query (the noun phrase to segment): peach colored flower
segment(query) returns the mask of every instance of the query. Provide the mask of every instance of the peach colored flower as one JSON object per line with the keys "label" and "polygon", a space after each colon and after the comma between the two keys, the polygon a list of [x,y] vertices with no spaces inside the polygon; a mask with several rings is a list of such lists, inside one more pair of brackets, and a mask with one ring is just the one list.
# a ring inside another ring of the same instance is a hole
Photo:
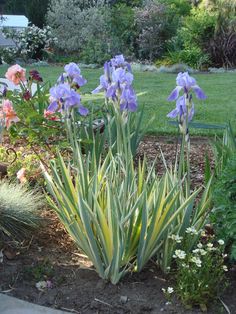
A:
{"label": "peach colored flower", "polygon": [[14,122],[19,122],[20,120],[17,116],[13,108],[12,102],[10,100],[6,99],[7,100],[3,100],[2,106],[2,110],[3,116],[4,114],[6,128],[9,129],[13,121]]}
{"label": "peach colored flower", "polygon": [[26,175],[25,177],[26,173],[26,169],[25,168],[21,168],[17,173],[17,178],[20,182],[20,183],[24,184],[23,183],[27,182]]}
{"label": "peach colored flower", "polygon": [[16,85],[17,85],[21,82],[27,81],[26,80],[26,70],[19,65],[17,64],[8,68],[8,69],[5,75],[6,78],[11,81]]}

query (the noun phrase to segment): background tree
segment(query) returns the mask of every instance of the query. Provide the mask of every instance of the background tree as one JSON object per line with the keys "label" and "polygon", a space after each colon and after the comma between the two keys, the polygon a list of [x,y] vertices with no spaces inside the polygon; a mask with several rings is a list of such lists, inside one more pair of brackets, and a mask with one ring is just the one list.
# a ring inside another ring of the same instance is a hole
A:
{"label": "background tree", "polygon": [[45,16],[47,11],[49,0],[7,0],[9,1],[5,1],[4,8],[4,12],[5,14],[22,15],[20,14],[27,16],[27,17],[31,23],[37,26],[42,28],[45,23]]}

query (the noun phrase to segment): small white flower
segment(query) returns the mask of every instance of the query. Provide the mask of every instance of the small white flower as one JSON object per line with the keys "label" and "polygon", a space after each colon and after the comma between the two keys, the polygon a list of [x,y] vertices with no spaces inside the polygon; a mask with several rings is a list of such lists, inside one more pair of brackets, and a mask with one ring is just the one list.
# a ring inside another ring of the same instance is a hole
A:
{"label": "small white flower", "polygon": [[220,239],[221,240],[218,240],[219,245],[224,245],[224,240]]}
{"label": "small white flower", "polygon": [[223,265],[223,269],[226,273],[228,270],[228,269],[226,265]]}
{"label": "small white flower", "polygon": [[174,291],[173,287],[168,287],[167,289],[167,293],[172,294]]}
{"label": "small white flower", "polygon": [[193,227],[188,227],[185,232],[192,235],[197,235],[198,234],[197,230]]}
{"label": "small white flower", "polygon": [[196,264],[197,267],[201,267],[202,262],[201,262],[200,258],[196,257],[192,257],[191,260],[192,262]]}
{"label": "small white flower", "polygon": [[207,247],[210,248],[214,247],[213,246],[213,244],[211,243],[207,243]]}
{"label": "small white flower", "polygon": [[176,243],[181,243],[181,242],[183,238],[183,237],[178,236],[180,235],[175,235],[173,234],[168,237],[168,238],[173,239],[171,240],[178,242]]}
{"label": "small white flower", "polygon": [[207,254],[207,251],[203,250],[205,249],[200,249],[200,254],[203,256]]}
{"label": "small white flower", "polygon": [[194,249],[192,252],[192,253],[197,254],[200,252],[200,249]]}
{"label": "small white flower", "polygon": [[205,230],[202,230],[201,232],[201,236],[204,237],[206,236],[206,234]]}
{"label": "small white flower", "polygon": [[162,293],[166,293],[166,289],[164,288],[160,289],[164,292]]}
{"label": "small white flower", "polygon": [[202,243],[198,243],[197,246],[200,250],[203,246]]}
{"label": "small white flower", "polygon": [[186,255],[186,253],[182,250],[175,250],[175,254],[173,256],[174,258],[185,259]]}

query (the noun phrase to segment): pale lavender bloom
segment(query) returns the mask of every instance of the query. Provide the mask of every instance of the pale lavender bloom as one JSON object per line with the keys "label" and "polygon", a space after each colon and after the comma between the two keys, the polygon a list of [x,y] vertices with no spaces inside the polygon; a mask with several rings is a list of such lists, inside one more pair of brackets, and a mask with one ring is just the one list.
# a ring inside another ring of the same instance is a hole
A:
{"label": "pale lavender bloom", "polygon": [[121,54],[122,55],[117,55],[113,58],[111,59],[111,63],[113,67],[120,67],[124,66],[126,62],[125,63],[125,59],[123,55]]}
{"label": "pale lavender bloom", "polygon": [[180,72],[177,77],[176,80],[176,84],[177,84],[176,88],[172,91],[168,98],[169,101],[176,101],[179,96],[180,91],[183,89],[184,93],[188,94],[190,92],[191,88],[199,99],[206,99],[206,96],[202,89],[196,84],[196,80],[193,77],[189,76],[188,72],[183,72],[185,73]]}
{"label": "pale lavender bloom", "polygon": [[[167,117],[172,118],[176,118],[178,116],[183,117],[181,116],[185,116],[186,118],[187,110],[186,101],[185,96],[182,96],[178,98],[176,102],[176,108],[170,112],[167,116]],[[191,121],[193,117],[194,113],[194,105],[195,104],[191,103],[191,108],[188,114],[188,120]]]}
{"label": "pale lavender bloom", "polygon": [[87,83],[86,79],[83,78],[81,74],[81,72],[77,64],[72,62],[68,64],[64,67],[65,73],[67,76],[73,80],[73,82],[80,86],[80,87],[86,84]]}
{"label": "pale lavender bloom", "polygon": [[137,98],[135,93],[132,87],[130,86],[128,87],[123,89],[120,100],[120,107],[121,111],[126,110],[133,112],[137,110]]}
{"label": "pale lavender bloom", "polygon": [[50,91],[50,95],[51,101],[49,106],[47,110],[54,112],[58,110],[58,109],[62,110],[71,108],[72,107],[78,107],[78,110],[81,115],[87,115],[88,113],[88,109],[87,109],[81,105],[81,99],[79,94],[73,89],[71,89],[69,84],[67,83],[63,83],[65,84],[60,84],[51,88]]}
{"label": "pale lavender bloom", "polygon": [[130,73],[131,71],[131,67],[129,63],[125,61],[125,59],[123,55],[122,54],[120,55],[116,55],[115,57],[111,59],[111,63],[112,67],[116,68],[123,67],[121,68],[126,68]]}
{"label": "pale lavender bloom", "polygon": [[131,73],[124,71],[126,70],[122,68],[118,68],[112,72],[112,84],[108,87],[106,95],[108,97],[112,97],[112,98],[116,96],[116,92],[117,90],[121,90],[127,86],[131,86],[133,80],[133,76]]}

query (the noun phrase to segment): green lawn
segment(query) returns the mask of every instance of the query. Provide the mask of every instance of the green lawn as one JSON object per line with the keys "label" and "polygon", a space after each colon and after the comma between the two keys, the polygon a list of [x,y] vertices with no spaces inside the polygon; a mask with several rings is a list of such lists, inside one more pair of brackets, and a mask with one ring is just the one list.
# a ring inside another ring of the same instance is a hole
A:
{"label": "green lawn", "polygon": [[[138,100],[140,107],[144,105],[144,125],[148,124],[151,118],[155,116],[154,122],[148,126],[148,133],[159,134],[169,134],[176,131],[176,127],[169,124],[166,115],[171,109],[175,107],[175,103],[166,102],[166,98],[175,86],[175,82],[176,74],[153,73],[147,72],[134,72],[135,79],[133,84],[138,95]],[[236,73],[229,73],[209,74],[198,74],[194,75],[198,83],[204,90],[208,97],[206,101],[201,101],[194,99],[196,115],[193,121],[198,122],[216,124],[223,124],[230,120],[236,126]],[[102,69],[82,69],[83,76],[88,80],[88,84],[83,87],[83,92],[89,93],[99,84],[99,77],[102,73]],[[42,75],[45,81],[50,81],[52,85],[64,68],[53,65],[49,67],[37,67],[37,69]],[[214,134],[216,130],[192,129],[191,133],[196,135],[199,134]],[[4,66],[0,66],[0,77],[3,77],[7,68]]]}

